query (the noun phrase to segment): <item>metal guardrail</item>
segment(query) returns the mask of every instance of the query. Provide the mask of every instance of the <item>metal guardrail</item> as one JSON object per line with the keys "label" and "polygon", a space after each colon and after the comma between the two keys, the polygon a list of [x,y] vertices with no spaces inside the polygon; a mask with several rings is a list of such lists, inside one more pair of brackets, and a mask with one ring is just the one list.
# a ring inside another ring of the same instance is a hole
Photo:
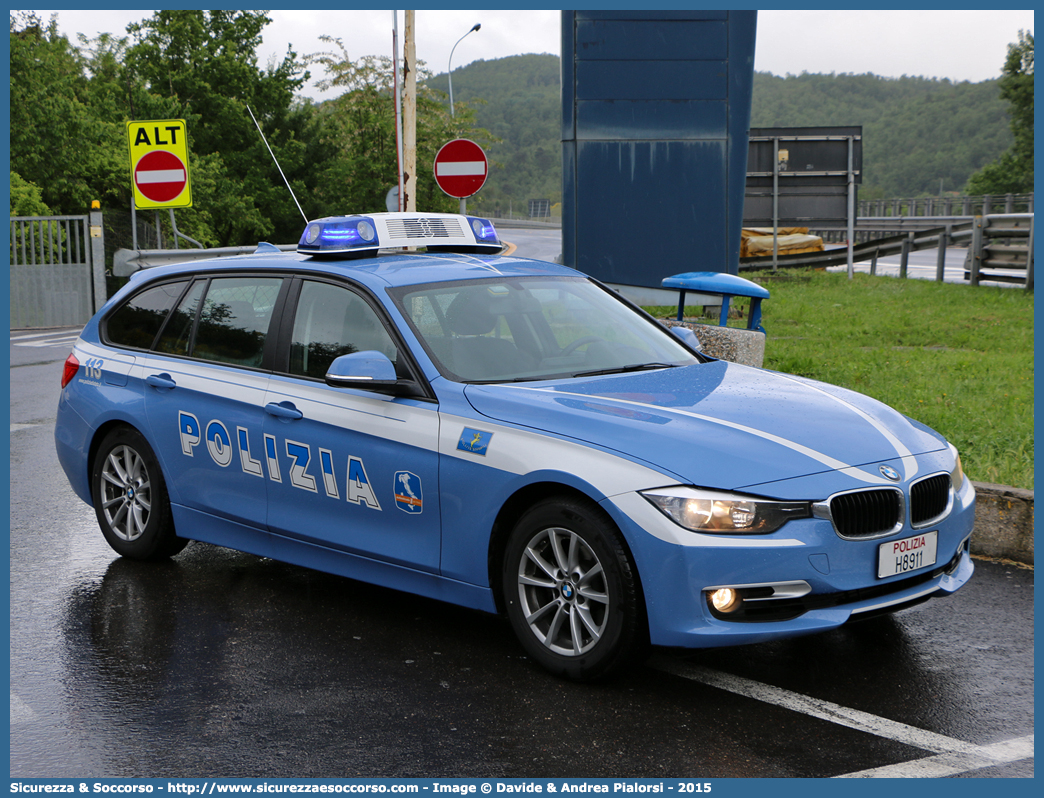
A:
{"label": "metal guardrail", "polygon": [[562,225],[561,217],[553,217],[545,220],[531,219],[501,218],[491,217],[490,219],[496,228],[533,229],[561,229]]}
{"label": "metal guardrail", "polygon": [[[118,249],[114,254],[112,272],[114,276],[123,277],[129,276],[138,270],[179,263],[222,257],[252,255],[259,251],[259,245],[228,247],[205,249],[181,249],[177,250],[165,249],[138,250]],[[296,250],[297,244],[271,245],[283,252]]]}
{"label": "metal guardrail", "polygon": [[[971,243],[966,261],[965,278],[970,280],[972,285],[978,285],[981,280],[1024,283],[1026,290],[1032,290],[1034,281],[1033,256],[1033,214],[1005,214],[978,217],[973,221]],[[1021,278],[1013,275],[984,272],[984,268],[1025,270],[1025,276]]]}
{"label": "metal guardrail", "polygon": [[[950,246],[967,242],[969,251],[965,277],[975,286],[982,280],[1024,283],[1028,290],[1033,290],[1033,214],[1000,214],[983,217],[879,217],[859,220],[855,233],[875,236],[853,246],[853,261],[871,260],[871,274],[875,274],[877,257],[900,255],[900,278],[907,277],[908,256],[910,252],[935,249],[939,251],[936,280],[944,280],[945,250]],[[112,273],[116,276],[127,276],[143,268],[221,257],[250,255],[258,251],[258,245],[195,250],[138,250],[118,249],[114,256]],[[847,249],[778,256],[776,266],[782,268],[823,268],[847,264],[848,254]],[[740,271],[772,270],[772,262],[763,257],[740,259]],[[1025,277],[993,273],[983,269],[1025,270]],[[269,245],[283,252],[296,250],[296,244],[284,245]]]}
{"label": "metal guardrail", "polygon": [[[936,280],[944,280],[945,248],[957,244],[968,244],[965,277],[974,286],[984,281],[1023,283],[1027,290],[1033,290],[1033,213],[1025,214],[1000,214],[970,218],[962,217],[881,217],[859,220],[855,233],[874,237],[853,245],[853,261],[871,260],[870,273],[875,274],[877,257],[900,255],[900,279],[907,276],[909,252],[938,249]],[[847,249],[778,256],[777,267],[823,268],[848,264]],[[747,258],[740,261],[740,271],[772,270],[773,264],[765,258]],[[1026,271],[1024,276],[983,271],[990,268]]]}
{"label": "metal guardrail", "polygon": [[[854,245],[853,250],[853,261],[858,261],[872,260],[871,272],[875,272],[875,258],[931,249],[940,249],[944,256],[946,246],[961,239],[971,239],[970,222],[965,229],[951,226],[948,235],[946,227],[926,229],[879,238]],[[847,248],[815,253],[804,253],[793,255],[779,255],[778,267],[791,267],[824,268],[848,264]],[[740,271],[772,270],[772,265],[766,257],[740,259]],[[906,277],[905,261],[900,268],[900,277]]]}
{"label": "metal guardrail", "polygon": [[1034,193],[1021,194],[949,196],[945,195],[929,197],[860,200],[857,205],[860,218],[872,217],[927,216],[962,216],[973,217],[977,215],[1009,214],[1021,212],[1033,213]]}
{"label": "metal guardrail", "polygon": [[[112,275],[119,277],[127,277],[139,270],[179,263],[225,257],[251,255],[259,251],[259,245],[201,249],[119,249],[114,253],[113,260]],[[561,220],[549,223],[540,221],[496,219],[495,226],[507,228],[561,229]],[[296,251],[298,244],[270,245],[283,252]]]}

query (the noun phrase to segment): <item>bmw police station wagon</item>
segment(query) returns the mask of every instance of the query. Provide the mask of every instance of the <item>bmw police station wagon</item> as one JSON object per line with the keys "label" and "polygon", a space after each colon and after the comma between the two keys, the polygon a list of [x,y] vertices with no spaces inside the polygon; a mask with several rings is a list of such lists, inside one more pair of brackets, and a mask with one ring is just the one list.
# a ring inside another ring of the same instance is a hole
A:
{"label": "bmw police station wagon", "polygon": [[488,220],[445,214],[375,214],[321,219],[307,225],[295,254],[262,243],[254,254],[139,271],[84,329],[64,367],[56,430],[58,456],[77,495],[94,507],[103,534],[116,553],[135,559],[169,558],[195,539],[507,616],[526,651],[548,670],[577,679],[602,676],[634,660],[647,646],[702,647],[741,644],[815,632],[952,593],[970,579],[974,489],[963,475],[957,451],[938,433],[865,396],[815,381],[713,359],[701,353],[691,331],[675,334],[598,282],[564,266],[501,255],[502,243]]}

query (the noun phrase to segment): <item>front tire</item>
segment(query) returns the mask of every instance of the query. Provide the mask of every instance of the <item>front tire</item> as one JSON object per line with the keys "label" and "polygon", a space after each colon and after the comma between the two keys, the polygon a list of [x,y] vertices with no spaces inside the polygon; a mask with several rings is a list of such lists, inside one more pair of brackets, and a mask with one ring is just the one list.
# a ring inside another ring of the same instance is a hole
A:
{"label": "front tire", "polygon": [[103,534],[110,546],[122,556],[138,560],[159,560],[175,555],[185,547],[188,541],[176,536],[166,487],[157,459],[146,440],[138,431],[128,427],[119,427],[109,432],[100,444],[92,469],[92,492],[97,518]]}
{"label": "front tire", "polygon": [[645,648],[646,623],[636,569],[614,524],[597,505],[574,499],[551,499],[536,504],[519,519],[507,542],[502,578],[504,600],[510,622],[528,654],[550,672],[576,680],[591,680],[605,677],[631,664]]}

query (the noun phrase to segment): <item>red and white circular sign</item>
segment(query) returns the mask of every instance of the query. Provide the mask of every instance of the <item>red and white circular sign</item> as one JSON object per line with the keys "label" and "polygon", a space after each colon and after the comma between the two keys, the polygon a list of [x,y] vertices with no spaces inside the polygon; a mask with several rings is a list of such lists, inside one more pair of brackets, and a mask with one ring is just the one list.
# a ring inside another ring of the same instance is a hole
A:
{"label": "red and white circular sign", "polygon": [[461,199],[467,198],[477,193],[487,179],[488,161],[482,148],[474,142],[466,139],[456,139],[445,144],[436,155],[434,163],[435,179],[440,188],[449,196]]}
{"label": "red and white circular sign", "polygon": [[155,202],[168,202],[178,197],[184,190],[187,184],[187,173],[186,166],[178,156],[166,150],[153,150],[142,156],[134,168],[134,179],[137,189],[149,200]]}

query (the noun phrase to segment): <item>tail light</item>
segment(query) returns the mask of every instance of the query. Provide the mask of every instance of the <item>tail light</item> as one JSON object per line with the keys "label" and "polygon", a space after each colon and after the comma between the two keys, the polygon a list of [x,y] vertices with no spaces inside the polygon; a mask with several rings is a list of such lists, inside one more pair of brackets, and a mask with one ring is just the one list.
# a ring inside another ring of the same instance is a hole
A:
{"label": "tail light", "polygon": [[78,360],[72,352],[66,360],[64,364],[61,382],[61,388],[64,389],[71,380],[75,377],[80,365]]}

